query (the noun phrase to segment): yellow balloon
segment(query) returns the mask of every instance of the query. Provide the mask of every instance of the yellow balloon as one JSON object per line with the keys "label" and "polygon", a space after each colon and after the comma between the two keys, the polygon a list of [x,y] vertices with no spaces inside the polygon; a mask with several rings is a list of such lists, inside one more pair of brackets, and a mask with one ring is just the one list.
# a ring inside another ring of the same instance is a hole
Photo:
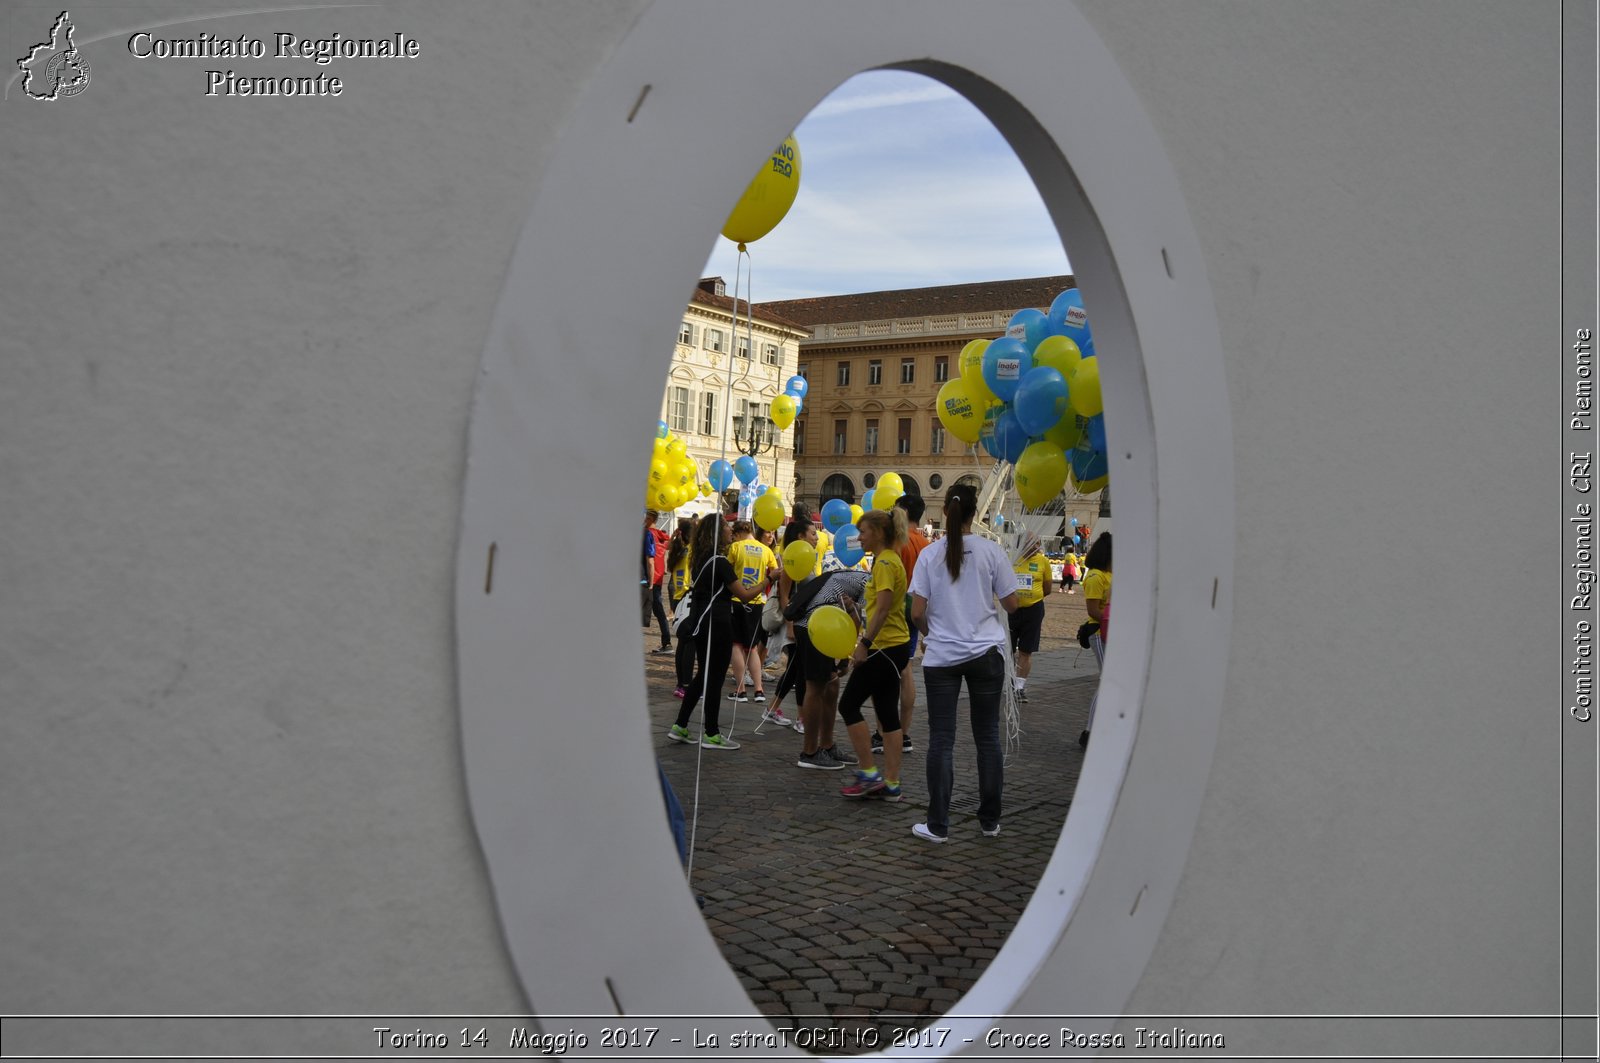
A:
{"label": "yellow balloon", "polygon": [[657,436],[652,442],[653,450],[652,460],[662,459],[666,456],[668,443],[666,438]]}
{"label": "yellow balloon", "polygon": [[788,429],[793,423],[797,414],[795,399],[790,395],[784,394],[776,397],[771,404],[770,418],[780,430]]}
{"label": "yellow balloon", "polygon": [[785,507],[783,501],[775,489],[770,489],[756,499],[752,506],[752,516],[755,523],[764,530],[773,530],[782,525],[785,513]]}
{"label": "yellow balloon", "polygon": [[1103,407],[1097,358],[1090,357],[1080,360],[1069,382],[1069,396],[1073,409],[1086,418],[1092,417],[1102,412]]}
{"label": "yellow balloon", "polygon": [[979,441],[983,425],[984,402],[974,398],[969,386],[963,378],[954,378],[942,384],[936,400],[936,412],[941,423],[950,434],[965,443],[972,444]]}
{"label": "yellow balloon", "polygon": [[[959,357],[959,365],[960,379],[966,384],[967,392],[977,406],[998,399],[989,388],[982,374],[983,356],[991,340],[977,339],[968,343],[963,349]],[[976,442],[976,437],[966,442]]]}
{"label": "yellow balloon", "polygon": [[1017,461],[1014,471],[1014,484],[1025,507],[1035,509],[1055,498],[1061,491],[1067,480],[1070,465],[1061,447],[1047,441],[1038,441],[1027,446]]}
{"label": "yellow balloon", "polygon": [[688,447],[680,437],[672,436],[665,441],[665,450],[668,455],[677,456],[685,455]]}
{"label": "yellow balloon", "polygon": [[807,622],[810,640],[817,651],[830,658],[841,659],[848,657],[852,654],[858,637],[855,625],[849,615],[837,605],[824,605],[812,612]]}
{"label": "yellow balloon", "polygon": [[893,508],[896,501],[905,493],[902,478],[895,472],[886,472],[879,477],[873,489],[874,508],[886,511]]}
{"label": "yellow balloon", "polygon": [[739,243],[754,242],[768,233],[783,219],[796,198],[801,172],[800,152],[794,137],[790,135],[779,145],[750,183],[728,217],[722,229],[724,237]]}
{"label": "yellow balloon", "polygon": [[1057,424],[1046,431],[1043,438],[1059,446],[1065,451],[1073,449],[1082,440],[1087,427],[1085,418],[1073,411],[1064,414]]}
{"label": "yellow balloon", "polygon": [[676,508],[674,501],[674,496],[665,489],[656,489],[650,496],[651,508],[661,511],[668,511]]}
{"label": "yellow balloon", "polygon": [[1036,368],[1042,365],[1057,369],[1065,380],[1070,382],[1074,371],[1082,358],[1081,351],[1076,342],[1067,336],[1053,335],[1040,341],[1033,352],[1033,366]]}
{"label": "yellow balloon", "polygon": [[670,470],[666,462],[658,459],[651,462],[648,481],[648,490],[653,491],[663,486],[668,482]]}
{"label": "yellow balloon", "polygon": [[802,539],[789,544],[783,551],[783,567],[785,572],[792,580],[799,581],[804,579],[812,573],[817,559],[816,549],[808,542]]}
{"label": "yellow balloon", "polygon": [[714,493],[714,489],[709,481],[702,481],[700,484],[700,493],[702,497],[709,497]]}
{"label": "yellow balloon", "polygon": [[863,508],[855,503],[850,506],[852,515],[851,524],[858,524],[860,519],[864,513]]}

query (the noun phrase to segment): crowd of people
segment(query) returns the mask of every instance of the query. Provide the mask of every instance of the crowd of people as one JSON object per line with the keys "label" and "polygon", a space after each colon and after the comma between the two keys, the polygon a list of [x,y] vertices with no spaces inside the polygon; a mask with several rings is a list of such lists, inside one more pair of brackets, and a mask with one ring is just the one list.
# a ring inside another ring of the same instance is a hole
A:
{"label": "crowd of people", "polygon": [[[852,773],[840,792],[845,799],[901,800],[903,756],[914,751],[909,729],[916,702],[915,656],[920,646],[928,717],[925,767],[929,814],[912,832],[935,845],[948,840],[959,696],[965,684],[976,753],[979,827],[986,837],[1000,834],[1004,767],[1002,733],[1008,649],[1014,662],[1011,696],[1025,704],[1033,655],[1039,651],[1047,598],[1057,580],[1037,536],[1025,533],[1013,553],[972,531],[978,508],[976,489],[959,483],[943,499],[944,534],[931,539],[920,527],[926,505],[919,496],[905,495],[890,509],[868,511],[856,522],[864,557],[854,566],[841,563],[829,535],[804,505],[797,505],[780,533],[716,515],[681,521],[671,535],[658,527],[659,514],[646,511],[641,566],[642,622],[660,626],[660,645],[650,653],[674,655],[679,710],[665,737],[672,742],[725,752],[741,748],[721,727],[721,704],[731,676],[730,702],[763,704],[762,722],[799,732],[798,768]],[[1062,562],[1061,589],[1073,595],[1081,582],[1086,609],[1080,640],[1102,663],[1110,616],[1111,535],[1103,532],[1080,560],[1075,551],[1085,540],[1080,531]],[[835,658],[813,644],[809,623],[826,605],[844,609],[859,636],[849,656]],[[778,558],[796,542],[808,543],[817,555],[812,571],[795,579]],[[1094,712],[1093,702],[1079,744],[1088,745]],[[870,701],[877,727],[869,726],[863,710]],[[698,735],[690,727],[696,708],[702,709]],[[776,682],[770,704],[766,687],[769,670]]]}

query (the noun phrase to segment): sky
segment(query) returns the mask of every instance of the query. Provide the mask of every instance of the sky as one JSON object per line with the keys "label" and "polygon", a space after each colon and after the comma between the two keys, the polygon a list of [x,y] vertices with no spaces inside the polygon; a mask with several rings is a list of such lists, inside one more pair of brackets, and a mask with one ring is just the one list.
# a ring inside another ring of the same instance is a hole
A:
{"label": "sky", "polygon": [[[1070,264],[1031,179],[999,132],[964,97],[932,79],[902,71],[869,71],[851,78],[816,106],[793,133],[800,149],[801,175],[795,202],[779,226],[749,246],[749,293],[756,302],[1070,273]],[[703,275],[725,277],[731,295],[737,266],[737,245],[719,235]]]}

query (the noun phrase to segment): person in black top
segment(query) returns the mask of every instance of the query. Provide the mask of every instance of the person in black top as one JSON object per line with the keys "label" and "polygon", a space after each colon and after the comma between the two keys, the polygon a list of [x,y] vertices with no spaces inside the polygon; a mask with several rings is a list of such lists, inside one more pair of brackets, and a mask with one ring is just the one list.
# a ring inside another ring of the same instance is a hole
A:
{"label": "person in black top", "polygon": [[720,694],[730,668],[733,644],[733,601],[746,602],[772,589],[778,569],[769,570],[760,584],[745,587],[725,552],[730,539],[720,514],[712,513],[701,520],[695,531],[691,548],[690,569],[692,573],[690,614],[680,630],[680,639],[687,631],[694,639],[696,648],[695,671],[674,724],[669,727],[668,740],[683,743],[694,741],[687,728],[697,702],[706,699],[700,746],[709,749],[738,749],[740,744],[719,733]]}

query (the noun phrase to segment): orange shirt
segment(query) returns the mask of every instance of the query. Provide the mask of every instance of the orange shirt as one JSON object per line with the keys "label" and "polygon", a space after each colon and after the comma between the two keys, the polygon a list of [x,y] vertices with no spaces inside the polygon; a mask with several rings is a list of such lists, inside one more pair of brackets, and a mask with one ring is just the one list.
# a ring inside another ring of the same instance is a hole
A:
{"label": "orange shirt", "polygon": [[928,546],[930,541],[917,527],[911,527],[908,531],[908,542],[899,549],[899,554],[907,574],[908,580],[915,567],[916,560],[922,550]]}

